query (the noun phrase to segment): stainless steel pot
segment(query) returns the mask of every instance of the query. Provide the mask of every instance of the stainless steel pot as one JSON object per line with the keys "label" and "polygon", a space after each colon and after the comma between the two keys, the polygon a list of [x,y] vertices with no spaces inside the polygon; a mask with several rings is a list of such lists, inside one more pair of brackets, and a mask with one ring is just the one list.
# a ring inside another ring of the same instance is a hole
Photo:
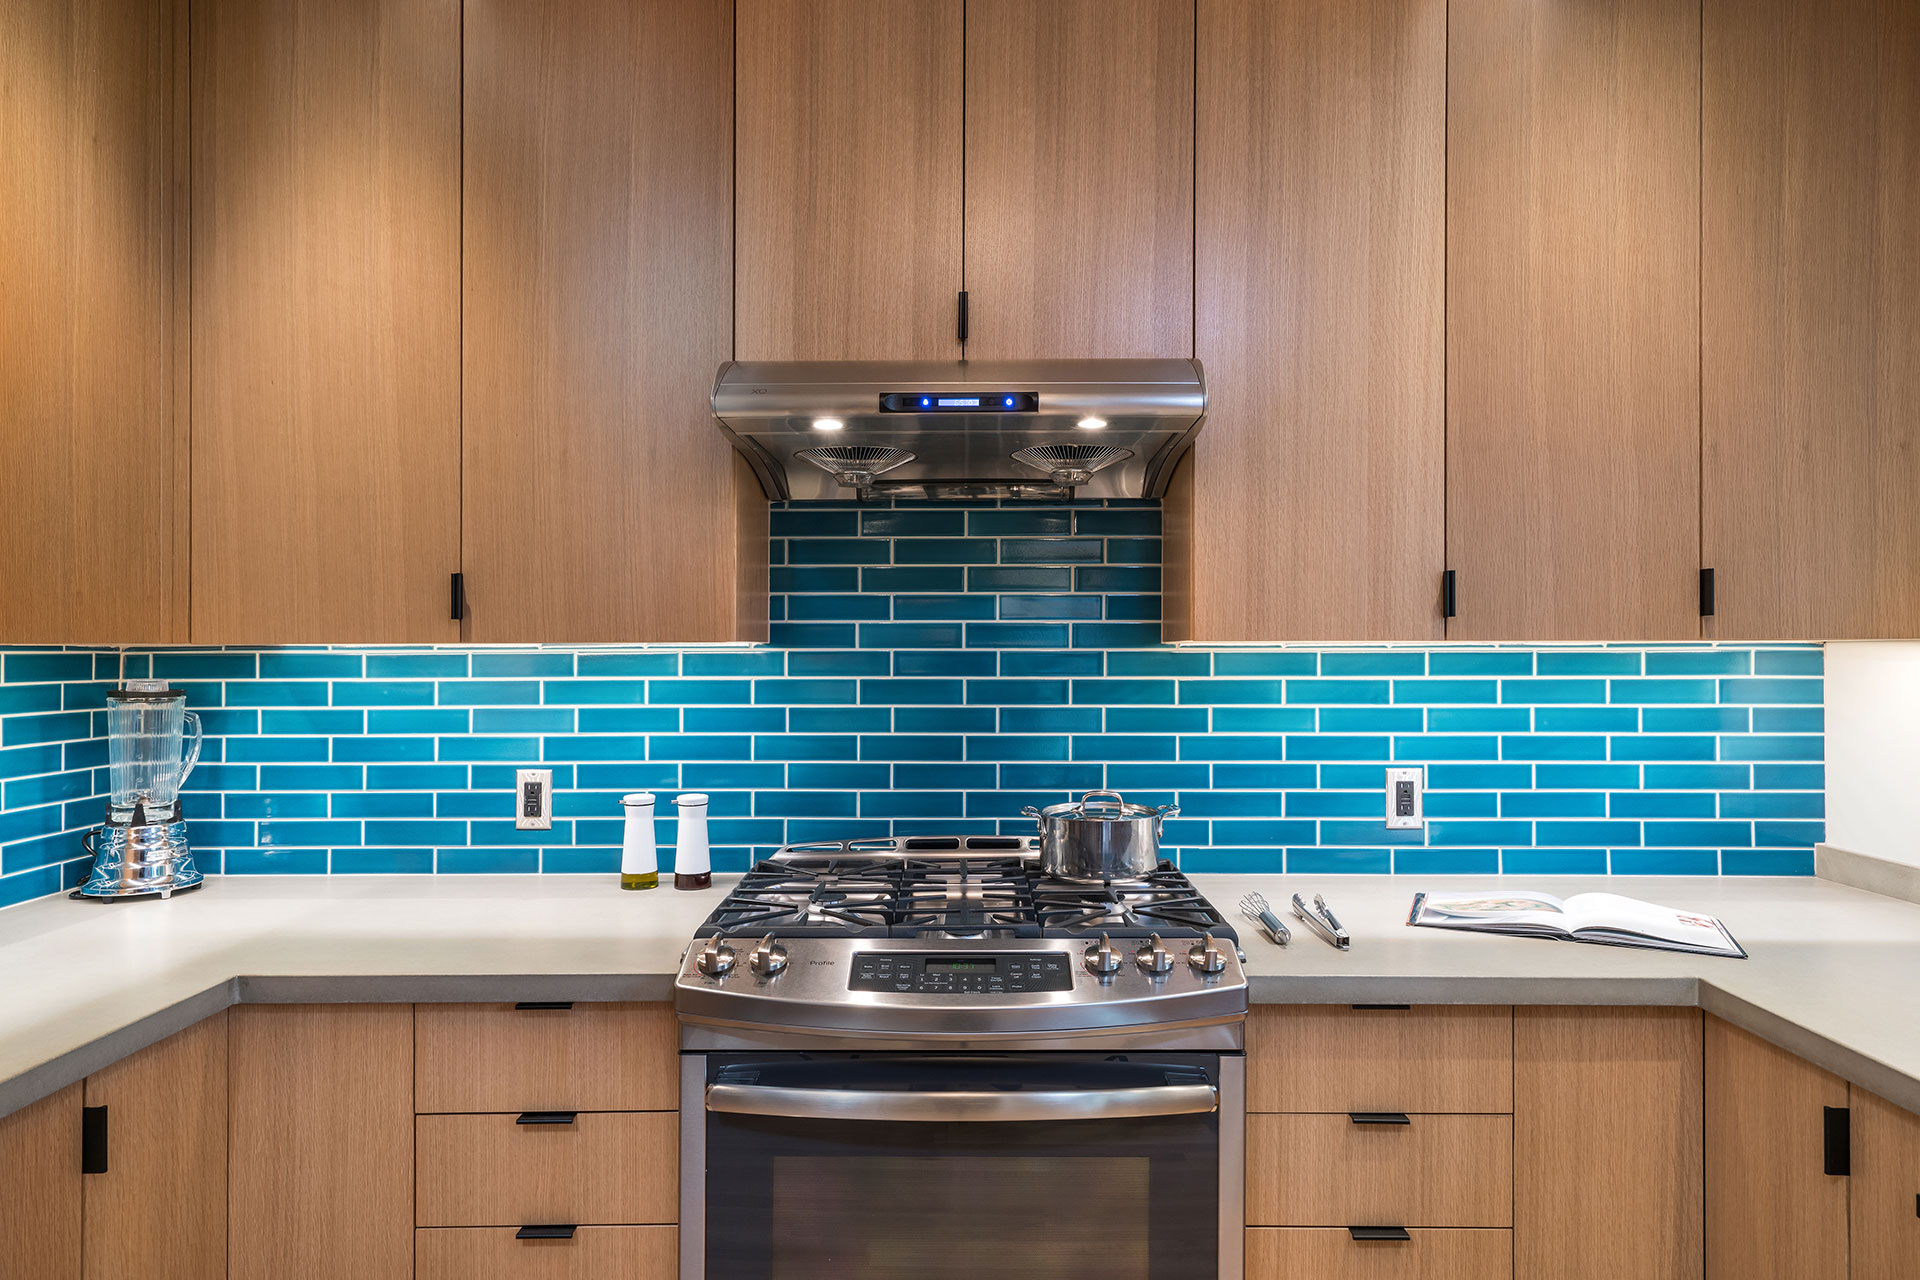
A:
{"label": "stainless steel pot", "polygon": [[1162,819],[1179,814],[1177,805],[1151,806],[1127,803],[1117,791],[1099,790],[1084,793],[1080,800],[1038,809],[1028,805],[1021,813],[1037,820],[1040,837],[1041,866],[1044,873],[1064,880],[1091,883],[1142,878],[1157,867]]}

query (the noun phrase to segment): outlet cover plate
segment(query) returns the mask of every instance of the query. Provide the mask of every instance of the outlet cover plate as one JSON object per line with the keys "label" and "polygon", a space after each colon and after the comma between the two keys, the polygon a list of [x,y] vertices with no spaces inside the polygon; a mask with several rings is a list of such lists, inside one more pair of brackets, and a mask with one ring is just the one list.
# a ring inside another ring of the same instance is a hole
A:
{"label": "outlet cover plate", "polygon": [[1386,826],[1390,829],[1420,829],[1424,827],[1424,769],[1419,767],[1389,767],[1386,771]]}
{"label": "outlet cover plate", "polygon": [[552,783],[553,771],[549,769],[521,769],[516,771],[515,827],[522,830],[551,830],[553,807]]}

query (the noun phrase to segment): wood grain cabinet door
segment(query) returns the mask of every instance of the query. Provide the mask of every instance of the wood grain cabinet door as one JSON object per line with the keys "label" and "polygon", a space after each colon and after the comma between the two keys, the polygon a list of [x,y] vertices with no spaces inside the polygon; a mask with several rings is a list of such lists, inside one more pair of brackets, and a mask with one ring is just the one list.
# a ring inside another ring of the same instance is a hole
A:
{"label": "wood grain cabinet door", "polygon": [[84,1274],[90,1280],[224,1280],[227,1275],[227,1015],[224,1011],[91,1075],[85,1082],[85,1105],[106,1108],[107,1134],[106,1170],[85,1176]]}
{"label": "wood grain cabinet door", "polygon": [[1920,7],[1909,0],[1708,0],[1704,3],[1702,325],[1704,561],[1717,570],[1714,634],[1723,639],[1920,637],[1920,237],[1920,72]]}
{"label": "wood grain cabinet door", "polygon": [[1702,1015],[1694,1008],[1522,1008],[1515,1011],[1514,1088],[1514,1274],[1517,1280],[1700,1280],[1702,1259],[1701,1117]]}
{"label": "wood grain cabinet door", "polygon": [[1194,351],[1207,376],[1210,409],[1192,455],[1190,480],[1178,475],[1167,505],[1167,640],[1432,640],[1441,636],[1444,428],[1443,365],[1446,0],[1198,0]]}
{"label": "wood grain cabinet door", "polygon": [[471,642],[677,642],[767,638],[765,497],[713,422],[709,396],[719,365],[731,356],[731,6],[723,0],[472,0],[465,11],[463,267],[463,554]]}
{"label": "wood grain cabinet door", "polygon": [[81,1280],[82,1195],[81,1161],[83,1088],[77,1083],[0,1119],[0,1242],[0,1280]]}
{"label": "wood grain cabinet door", "polygon": [[1846,1280],[1848,1273],[1848,1178],[1824,1173],[1825,1109],[1848,1106],[1848,1086],[1843,1080],[1718,1018],[1706,1017],[1705,1092],[1706,1280]]}
{"label": "wood grain cabinet door", "polygon": [[1700,16],[1697,0],[1608,0],[1546,5],[1534,0],[1452,0],[1449,19],[1447,147],[1447,562],[1457,575],[1457,615],[1446,625],[1449,639],[1551,640],[1684,639],[1700,635],[1698,289]]}
{"label": "wood grain cabinet door", "polygon": [[460,0],[196,0],[192,6],[193,250],[192,640],[207,643],[452,642],[449,576],[459,568]]}
{"label": "wood grain cabinet door", "polygon": [[8,0],[0,17],[0,400],[0,473],[0,644],[175,643],[186,640],[184,458],[186,316],[172,275],[185,256],[175,250],[185,211],[175,200],[177,167],[184,165],[184,102],[173,89],[185,61],[185,4],[174,0]]}
{"label": "wood grain cabinet door", "polygon": [[351,1277],[355,1280],[411,1280],[414,1262],[413,1009],[399,1005],[242,1005],[229,1011],[229,1280],[282,1280]]}
{"label": "wood grain cabinet door", "polygon": [[963,0],[738,0],[736,12],[736,195],[734,356],[741,360],[958,359],[957,297],[961,285]]}
{"label": "wood grain cabinet door", "polygon": [[1192,353],[1193,99],[1194,3],[1186,0],[971,0],[966,7],[965,274],[969,305],[968,358],[1187,357]]}
{"label": "wood grain cabinet door", "polygon": [[1850,1241],[1850,1280],[1905,1280],[1920,1271],[1920,1117],[1856,1086],[1849,1086],[1851,1130]]}

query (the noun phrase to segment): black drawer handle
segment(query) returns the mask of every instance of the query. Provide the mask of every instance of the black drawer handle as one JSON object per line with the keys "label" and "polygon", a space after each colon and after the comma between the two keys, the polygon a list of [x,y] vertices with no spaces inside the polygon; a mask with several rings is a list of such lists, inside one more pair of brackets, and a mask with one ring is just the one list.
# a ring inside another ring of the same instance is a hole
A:
{"label": "black drawer handle", "polygon": [[1410,1241],[1410,1234],[1404,1227],[1392,1226],[1350,1226],[1348,1230],[1353,1241],[1381,1241],[1404,1242]]}
{"label": "black drawer handle", "polygon": [[1407,1113],[1389,1112],[1349,1112],[1349,1119],[1353,1125],[1409,1126],[1411,1122]]}
{"label": "black drawer handle", "polygon": [[574,1123],[578,1113],[574,1111],[529,1111],[520,1113],[514,1122],[518,1125],[570,1125]]}
{"label": "black drawer handle", "polygon": [[519,1240],[572,1239],[577,1229],[575,1224],[552,1224],[548,1225],[526,1225],[518,1228],[515,1238]]}
{"label": "black drawer handle", "polygon": [[1376,1003],[1351,1004],[1351,1009],[1355,1011],[1410,1011],[1411,1006],[1407,1004]]}
{"label": "black drawer handle", "polygon": [[561,1011],[572,1010],[574,1001],[523,1001],[515,1003],[514,1007],[516,1011]]}

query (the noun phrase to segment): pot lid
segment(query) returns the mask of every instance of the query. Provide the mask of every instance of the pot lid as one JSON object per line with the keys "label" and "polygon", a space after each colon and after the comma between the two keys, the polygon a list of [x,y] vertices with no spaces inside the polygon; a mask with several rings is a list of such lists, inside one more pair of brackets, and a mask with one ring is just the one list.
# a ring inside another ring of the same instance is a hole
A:
{"label": "pot lid", "polygon": [[1092,821],[1130,821],[1163,813],[1160,807],[1126,802],[1118,791],[1098,790],[1084,793],[1079,800],[1053,805],[1041,810],[1041,818],[1075,818]]}

